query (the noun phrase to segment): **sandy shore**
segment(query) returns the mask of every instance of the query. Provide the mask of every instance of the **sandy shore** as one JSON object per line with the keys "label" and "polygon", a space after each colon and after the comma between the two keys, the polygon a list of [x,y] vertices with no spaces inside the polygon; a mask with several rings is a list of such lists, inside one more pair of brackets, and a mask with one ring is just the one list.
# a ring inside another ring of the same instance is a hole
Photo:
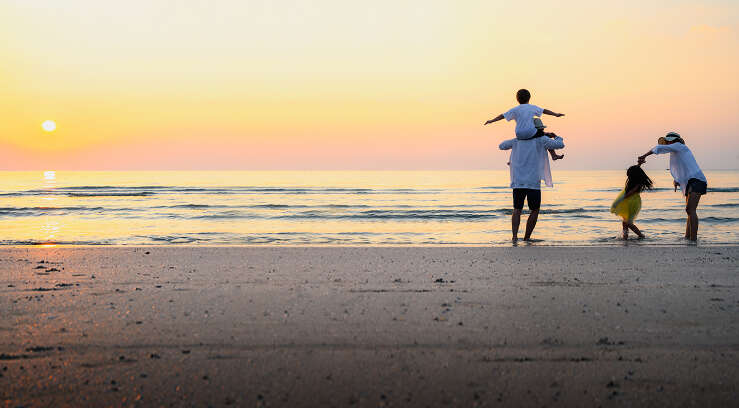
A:
{"label": "sandy shore", "polygon": [[669,406],[729,406],[739,401],[739,247],[479,248],[209,248],[158,247],[147,248],[0,248],[0,400],[7,406]]}

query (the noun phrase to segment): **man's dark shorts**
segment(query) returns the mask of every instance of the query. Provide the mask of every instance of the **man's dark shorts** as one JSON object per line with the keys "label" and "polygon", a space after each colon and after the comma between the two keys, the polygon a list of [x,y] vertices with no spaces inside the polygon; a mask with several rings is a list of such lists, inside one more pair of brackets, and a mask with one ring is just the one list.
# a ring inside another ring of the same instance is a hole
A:
{"label": "man's dark shorts", "polygon": [[690,178],[686,186],[685,196],[691,193],[695,193],[699,195],[704,195],[707,191],[707,182],[694,178]]}
{"label": "man's dark shorts", "polygon": [[541,203],[541,190],[537,189],[517,188],[513,188],[513,199],[514,209],[523,210],[524,200],[527,199],[529,210],[539,210]]}

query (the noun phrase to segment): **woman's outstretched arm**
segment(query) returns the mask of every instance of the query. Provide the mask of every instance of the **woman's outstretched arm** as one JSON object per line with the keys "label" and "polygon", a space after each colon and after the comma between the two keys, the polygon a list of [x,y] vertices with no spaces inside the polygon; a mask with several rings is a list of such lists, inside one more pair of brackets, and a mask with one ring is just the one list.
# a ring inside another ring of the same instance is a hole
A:
{"label": "woman's outstretched arm", "polygon": [[646,153],[638,157],[638,164],[640,165],[646,162],[646,157],[655,153],[651,150]]}

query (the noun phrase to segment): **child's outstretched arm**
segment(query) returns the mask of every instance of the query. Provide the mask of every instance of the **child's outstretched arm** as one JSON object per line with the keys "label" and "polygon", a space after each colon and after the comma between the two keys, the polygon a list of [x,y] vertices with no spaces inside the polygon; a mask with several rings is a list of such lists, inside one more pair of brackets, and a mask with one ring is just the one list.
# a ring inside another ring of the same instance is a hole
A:
{"label": "child's outstretched arm", "polygon": [[547,109],[543,109],[543,113],[549,115],[551,115],[557,117],[565,116],[565,114],[561,113],[557,113]]}
{"label": "child's outstretched arm", "polygon": [[486,125],[504,119],[504,115],[502,114],[501,114],[496,117],[485,122],[484,125]]}

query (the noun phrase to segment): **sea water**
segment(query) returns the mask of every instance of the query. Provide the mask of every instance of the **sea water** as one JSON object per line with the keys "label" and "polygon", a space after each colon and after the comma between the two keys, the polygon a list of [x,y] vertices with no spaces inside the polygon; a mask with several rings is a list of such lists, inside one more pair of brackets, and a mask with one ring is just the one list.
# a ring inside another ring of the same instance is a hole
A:
{"label": "sea water", "polygon": [[[39,171],[33,172],[0,172],[0,245],[429,245],[510,245],[512,200],[508,171],[308,171],[90,172]],[[621,222],[608,209],[625,183],[625,171],[555,171],[555,187],[542,189],[542,211],[533,237],[543,240],[536,245],[620,245]],[[707,171],[709,193],[702,197],[698,211],[701,221],[699,235],[701,245],[739,244],[739,171]],[[657,189],[642,194],[642,210],[635,222],[648,238],[631,244],[647,245],[681,245],[685,229],[684,197],[672,189],[672,179],[667,171],[649,171]]]}

